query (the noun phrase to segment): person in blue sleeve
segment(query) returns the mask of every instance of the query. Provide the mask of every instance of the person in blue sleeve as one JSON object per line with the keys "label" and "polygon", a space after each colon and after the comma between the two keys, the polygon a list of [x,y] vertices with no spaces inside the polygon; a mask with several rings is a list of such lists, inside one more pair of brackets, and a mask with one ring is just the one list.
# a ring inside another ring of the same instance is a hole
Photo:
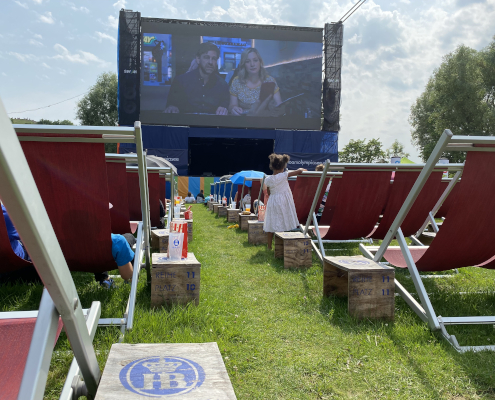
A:
{"label": "person in blue sleeve", "polygon": [[12,249],[17,256],[25,260],[30,261],[29,256],[22,243],[18,233],[11,220],[3,203],[1,206],[7,230],[8,235]]}

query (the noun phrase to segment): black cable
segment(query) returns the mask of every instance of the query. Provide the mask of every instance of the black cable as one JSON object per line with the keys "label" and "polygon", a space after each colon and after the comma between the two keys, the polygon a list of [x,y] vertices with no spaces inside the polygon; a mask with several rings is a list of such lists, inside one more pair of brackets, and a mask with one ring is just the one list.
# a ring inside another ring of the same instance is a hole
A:
{"label": "black cable", "polygon": [[340,22],[345,22],[360,6],[365,3],[366,0],[363,0],[352,12],[349,16],[347,16],[345,20],[344,20]]}
{"label": "black cable", "polygon": [[26,112],[39,110],[41,109],[50,107],[67,101],[71,100],[75,98],[83,95],[89,92],[85,92],[70,98],[53,104],[46,106],[41,107],[34,109],[27,110],[15,112],[9,112],[6,114],[22,113]]}
{"label": "black cable", "polygon": [[363,0],[359,0],[339,19],[339,22],[343,20],[342,19],[346,17],[349,12],[350,12]]}

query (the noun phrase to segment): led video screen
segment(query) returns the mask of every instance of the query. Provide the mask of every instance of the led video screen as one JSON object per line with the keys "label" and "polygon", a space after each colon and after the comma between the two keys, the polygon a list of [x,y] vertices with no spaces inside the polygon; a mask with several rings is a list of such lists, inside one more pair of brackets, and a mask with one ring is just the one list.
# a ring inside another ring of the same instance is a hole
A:
{"label": "led video screen", "polygon": [[305,28],[213,23],[200,23],[194,21],[170,21],[142,18],[141,108],[140,117],[144,124],[257,128],[302,129],[319,130],[321,126],[322,55],[322,30],[317,28]]}

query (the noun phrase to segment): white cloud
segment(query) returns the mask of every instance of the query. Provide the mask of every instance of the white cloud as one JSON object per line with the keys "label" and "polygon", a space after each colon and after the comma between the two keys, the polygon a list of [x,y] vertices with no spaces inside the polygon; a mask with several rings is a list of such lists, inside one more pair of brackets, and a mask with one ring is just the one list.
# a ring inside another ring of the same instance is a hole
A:
{"label": "white cloud", "polygon": [[126,2],[126,0],[116,0],[118,1],[113,4],[113,5],[116,9],[121,10],[119,9],[125,8]]}
{"label": "white cloud", "polygon": [[97,31],[96,31],[96,36],[99,42],[100,42],[104,39],[108,40],[116,45],[117,41],[113,36]]}
{"label": "white cloud", "polygon": [[219,6],[214,6],[211,11],[207,11],[205,14],[205,19],[208,20],[216,21],[221,20],[221,18],[228,12]]}
{"label": "white cloud", "polygon": [[59,74],[62,75],[66,75],[66,70],[61,68],[57,68]]}
{"label": "white cloud", "polygon": [[44,0],[33,0],[34,3],[38,4],[42,4],[42,1]]}
{"label": "white cloud", "polygon": [[47,64],[43,62],[41,65],[45,68],[48,69],[52,69],[52,67],[51,67]]}
{"label": "white cloud", "polygon": [[30,44],[37,47],[42,47],[44,46],[43,43],[40,42],[33,39],[30,39],[29,41],[29,45]]}
{"label": "white cloud", "polygon": [[72,10],[80,12],[86,13],[86,14],[90,12],[88,8],[84,7],[85,6],[78,7],[74,5],[72,5],[71,8]]}
{"label": "white cloud", "polygon": [[42,35],[38,34],[34,34],[34,38],[40,39],[41,40],[42,39]]}
{"label": "white cloud", "polygon": [[118,18],[115,17],[111,15],[108,17],[107,24],[107,25],[111,27],[111,28],[118,29]]}
{"label": "white cloud", "polygon": [[20,61],[25,62],[38,60],[38,57],[32,54],[23,54],[15,52],[8,52],[7,54],[16,58]]}
{"label": "white cloud", "polygon": [[43,22],[49,24],[53,24],[55,21],[53,17],[51,12],[45,12],[44,15],[39,15],[39,19]]}
{"label": "white cloud", "polygon": [[354,44],[360,44],[362,40],[362,36],[357,34],[355,34],[349,39],[348,40],[349,43]]}
{"label": "white cloud", "polygon": [[21,2],[17,0],[13,1],[20,6],[25,9],[29,9],[28,5],[25,3],[21,3]]}
{"label": "white cloud", "polygon": [[84,64],[86,65],[90,63],[93,64],[97,64],[103,67],[109,66],[111,64],[100,59],[95,55],[91,53],[79,50],[78,53],[72,53],[66,48],[60,44],[55,44],[54,48],[59,54],[51,58],[55,59],[59,59],[71,62],[73,63]]}
{"label": "white cloud", "polygon": [[409,0],[400,0],[400,2],[405,4],[409,4],[412,2]]}

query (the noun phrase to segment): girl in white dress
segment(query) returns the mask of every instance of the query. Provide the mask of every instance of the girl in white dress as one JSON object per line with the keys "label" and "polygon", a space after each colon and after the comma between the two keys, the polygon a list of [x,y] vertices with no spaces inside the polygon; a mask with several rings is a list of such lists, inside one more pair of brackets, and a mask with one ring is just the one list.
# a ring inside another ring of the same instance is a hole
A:
{"label": "girl in white dress", "polygon": [[269,176],[265,179],[265,184],[268,189],[269,198],[266,207],[264,225],[264,231],[268,233],[267,238],[268,249],[271,250],[274,233],[288,231],[297,228],[299,224],[291,190],[288,183],[288,177],[300,174],[307,169],[301,168],[295,171],[286,172],[285,169],[290,158],[287,154],[279,155],[274,153],[269,156],[270,162],[270,168],[273,172],[273,175]]}

